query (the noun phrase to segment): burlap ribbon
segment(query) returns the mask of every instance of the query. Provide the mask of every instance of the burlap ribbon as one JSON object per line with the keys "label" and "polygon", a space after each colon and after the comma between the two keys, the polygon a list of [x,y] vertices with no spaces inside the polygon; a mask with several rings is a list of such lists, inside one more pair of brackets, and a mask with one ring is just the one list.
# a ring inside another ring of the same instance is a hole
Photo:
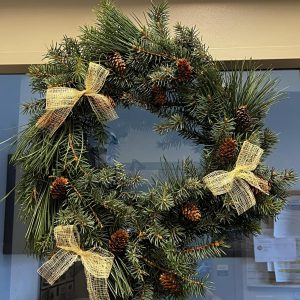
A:
{"label": "burlap ribbon", "polygon": [[268,182],[258,177],[252,173],[259,164],[263,151],[260,147],[254,145],[247,141],[246,140],[243,144],[237,160],[235,168],[230,172],[221,170],[215,171],[209,174],[203,178],[204,183],[212,193],[216,196],[228,193],[232,199],[239,216],[241,214],[253,206],[256,202],[254,195],[249,185],[254,187],[267,195],[269,191]]}
{"label": "burlap ribbon", "polygon": [[73,265],[76,260],[80,258],[84,267],[87,281],[87,285],[89,296],[91,300],[109,300],[109,296],[107,288],[107,279],[111,271],[114,257],[112,253],[101,248],[95,248],[85,251],[80,248],[80,238],[77,230],[74,226],[68,225],[70,226],[58,226],[54,228],[54,233],[57,245],[60,249],[57,253],[53,255],[51,259],[43,264],[38,270],[39,274],[48,281],[51,285],[58,279]]}
{"label": "burlap ribbon", "polygon": [[82,96],[87,96],[90,105],[97,117],[101,121],[108,121],[116,119],[118,117],[114,109],[112,101],[104,95],[98,93],[102,88],[109,73],[109,71],[100,65],[95,63],[89,63],[89,65],[85,80],[85,90],[80,91],[74,88],[62,87],[56,87],[48,88],[46,94],[46,112],[37,122],[37,126],[41,128],[45,128],[51,137],[55,132],[63,123],[70,113],[75,105]]}

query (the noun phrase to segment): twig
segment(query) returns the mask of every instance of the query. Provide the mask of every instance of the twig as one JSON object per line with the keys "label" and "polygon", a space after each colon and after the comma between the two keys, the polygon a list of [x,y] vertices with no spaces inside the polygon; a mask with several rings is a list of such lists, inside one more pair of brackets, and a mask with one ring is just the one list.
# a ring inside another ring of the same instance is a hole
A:
{"label": "twig", "polygon": [[144,257],[142,257],[142,260],[147,264],[150,266],[155,268],[161,271],[169,273],[176,275],[177,275],[176,273],[168,270],[161,267],[157,264],[155,262],[151,261]]}
{"label": "twig", "polygon": [[203,282],[191,279],[184,276],[180,276],[183,280],[193,284],[195,285],[204,286],[204,283]]}
{"label": "twig", "polygon": [[100,229],[104,228],[103,227],[103,225],[100,220],[98,216],[94,210],[90,205],[88,205],[96,220]]}
{"label": "twig", "polygon": [[[95,218],[99,228],[100,228],[101,231],[103,227],[103,225],[98,216],[90,204],[87,205],[88,207],[91,211]],[[73,185],[71,185],[71,186],[79,197],[82,199],[83,199],[83,197],[77,188]]]}
{"label": "twig", "polygon": [[204,286],[204,284],[203,282],[194,280],[182,275],[178,275],[176,272],[165,269],[155,263],[156,262],[151,261],[144,257],[142,257],[142,261],[143,259],[148,265],[157,269],[163,272],[167,272],[167,273],[175,275],[187,282],[197,285]]}
{"label": "twig", "polygon": [[69,132],[69,145],[73,154],[75,162],[76,161],[78,161],[78,156],[77,156],[73,145],[71,136],[71,132]]}
{"label": "twig", "polygon": [[68,136],[69,141],[69,145],[71,149],[72,153],[74,157],[74,161],[76,161],[78,166],[79,166],[79,168],[84,174],[85,175],[89,175],[89,173],[88,173],[81,167],[79,163],[80,161],[80,160],[75,151],[74,146],[72,140],[72,135],[70,131],[69,134],[69,138]]}
{"label": "twig", "polygon": [[195,252],[203,250],[207,248],[214,247],[219,247],[223,245],[224,243],[224,241],[220,240],[222,241],[216,241],[209,244],[197,246],[189,248],[184,249],[183,252],[186,253]]}

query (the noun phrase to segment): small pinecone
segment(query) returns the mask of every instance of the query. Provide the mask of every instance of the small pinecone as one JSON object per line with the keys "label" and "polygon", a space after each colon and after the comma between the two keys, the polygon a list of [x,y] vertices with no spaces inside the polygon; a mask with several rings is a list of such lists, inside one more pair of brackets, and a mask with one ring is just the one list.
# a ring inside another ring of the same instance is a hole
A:
{"label": "small pinecone", "polygon": [[108,100],[109,98],[110,103],[114,109],[116,106],[116,104],[112,97],[108,96]]}
{"label": "small pinecone", "polygon": [[290,179],[295,178],[295,174],[293,170],[286,170],[285,169],[283,178],[286,180]]}
{"label": "small pinecone", "polygon": [[[258,196],[263,194],[263,192],[256,188],[252,186],[250,186],[251,190],[255,196]],[[271,189],[271,184],[268,180],[268,186],[270,192]],[[260,177],[259,178],[264,180],[264,178]]]}
{"label": "small pinecone", "polygon": [[128,244],[129,236],[128,232],[126,230],[120,229],[119,229],[111,235],[109,242],[109,249],[111,252],[118,253],[123,252],[126,248]]}
{"label": "small pinecone", "polygon": [[114,52],[112,56],[110,58],[111,63],[113,68],[116,70],[121,73],[125,71],[126,67],[126,64],[123,58],[119,52]]}
{"label": "small pinecone", "polygon": [[216,247],[219,247],[223,245],[224,243],[224,241],[222,240],[218,241],[216,241],[212,244]]}
{"label": "small pinecone", "polygon": [[178,70],[178,78],[177,76],[178,81],[185,81],[189,79],[190,79],[192,72],[192,67],[187,59],[183,58],[182,59],[178,59],[176,62]]}
{"label": "small pinecone", "polygon": [[163,274],[162,272],[159,278],[160,283],[163,288],[169,290],[173,293],[175,293],[178,291],[179,285],[178,287],[177,277],[175,274],[164,272]]}
{"label": "small pinecone", "polygon": [[50,194],[52,198],[53,199],[57,200],[61,200],[65,199],[67,194],[67,190],[69,183],[68,179],[63,177],[57,177],[52,183],[50,187]]}
{"label": "small pinecone", "polygon": [[154,97],[154,103],[159,106],[163,106],[167,101],[167,96],[165,90],[160,87],[156,86],[155,85],[152,89],[153,99]]}
{"label": "small pinecone", "polygon": [[221,161],[226,161],[230,160],[236,155],[237,147],[237,142],[235,139],[229,138],[225,138],[219,149],[219,157],[223,160]]}
{"label": "small pinecone", "polygon": [[250,127],[252,123],[252,119],[250,115],[246,105],[242,105],[244,106],[239,107],[236,113],[236,121],[238,126],[242,129],[246,129]]}
{"label": "small pinecone", "polygon": [[202,216],[200,211],[196,204],[194,203],[187,203],[187,204],[183,206],[182,211],[183,216],[187,219],[191,221],[196,222],[200,220]]}

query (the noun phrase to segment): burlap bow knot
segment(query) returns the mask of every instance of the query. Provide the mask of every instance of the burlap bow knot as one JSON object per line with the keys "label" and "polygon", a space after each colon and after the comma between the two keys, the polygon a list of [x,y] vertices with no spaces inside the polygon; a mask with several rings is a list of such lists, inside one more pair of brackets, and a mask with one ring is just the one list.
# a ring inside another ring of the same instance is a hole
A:
{"label": "burlap bow knot", "polygon": [[46,112],[37,122],[37,126],[41,128],[45,128],[51,137],[55,132],[63,123],[66,119],[79,99],[83,96],[87,97],[90,105],[97,117],[101,121],[108,121],[116,119],[118,117],[114,109],[112,101],[104,95],[98,93],[102,88],[109,73],[109,71],[100,65],[95,63],[89,63],[89,65],[85,80],[85,89],[82,91],[72,88],[64,87],[56,87],[48,88],[46,94]]}
{"label": "burlap bow knot", "polygon": [[114,257],[112,253],[101,248],[96,248],[86,251],[82,250],[80,247],[80,239],[78,231],[74,226],[69,225],[67,226],[59,226],[55,227],[54,232],[57,247],[61,249],[57,253],[53,255],[51,259],[43,264],[38,270],[39,274],[48,281],[51,285],[58,279],[73,265],[76,260],[80,258],[84,267],[90,300],[109,300],[109,297],[107,287],[107,279],[111,271]]}
{"label": "burlap bow knot", "polygon": [[203,180],[208,189],[216,196],[228,193],[232,199],[239,216],[241,214],[253,206],[256,202],[254,195],[249,185],[254,187],[267,195],[269,191],[268,182],[254,175],[253,172],[259,164],[263,151],[260,147],[254,145],[247,141],[246,140],[243,144],[237,160],[235,168],[230,172],[221,170],[215,171],[204,177]]}

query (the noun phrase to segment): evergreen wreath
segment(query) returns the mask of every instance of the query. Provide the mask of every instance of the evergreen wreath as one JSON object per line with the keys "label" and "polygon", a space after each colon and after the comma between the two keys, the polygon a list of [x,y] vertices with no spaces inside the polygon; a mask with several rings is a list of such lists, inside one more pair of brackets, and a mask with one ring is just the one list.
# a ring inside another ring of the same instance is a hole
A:
{"label": "evergreen wreath", "polygon": [[[291,170],[280,172],[266,166],[263,161],[277,141],[277,136],[269,129],[264,127],[264,120],[270,107],[279,100],[282,94],[268,72],[258,72],[252,67],[243,79],[243,67],[224,73],[221,66],[213,60],[204,44],[198,37],[196,29],[176,24],[174,36],[169,32],[167,3],[153,4],[148,13],[146,23],[132,21],[109,1],[104,1],[96,10],[97,20],[95,25],[83,27],[81,36],[76,39],[64,37],[61,43],[52,45],[45,56],[47,63],[30,67],[33,91],[40,93],[41,98],[23,105],[23,111],[31,116],[28,126],[21,133],[13,160],[22,170],[22,176],[17,187],[17,198],[21,206],[21,216],[28,225],[26,237],[28,250],[39,257],[48,257],[57,252],[53,229],[59,225],[74,225],[79,232],[82,249],[101,247],[113,253],[115,257],[108,283],[110,298],[121,299],[137,298],[150,299],[163,297],[186,298],[191,295],[203,295],[210,284],[207,277],[200,277],[197,273],[197,262],[202,259],[221,256],[228,245],[236,237],[259,233],[261,221],[277,215],[285,205],[288,187],[296,178]],[[148,187],[147,191],[138,188],[145,182],[140,175],[127,175],[122,164],[109,165],[103,161],[93,145],[105,146],[107,137],[107,127],[91,103],[91,96],[83,94],[60,123],[54,118],[47,119],[41,126],[37,126],[45,114],[47,89],[58,87],[74,88],[81,92],[86,88],[85,79],[91,62],[104,66],[110,72],[101,91],[112,110],[114,104],[125,107],[139,106],[159,116],[163,121],[154,128],[161,135],[174,131],[184,138],[204,147],[200,165],[186,159],[179,167],[173,167],[166,163],[164,167],[165,179],[156,178]],[[262,159],[253,172],[259,183],[267,183],[269,189],[262,191],[261,186],[248,186],[257,203],[238,215],[234,198],[228,193],[214,195],[202,179],[216,170],[232,171],[245,141],[264,150]],[[57,128],[49,135],[49,126]]]}

